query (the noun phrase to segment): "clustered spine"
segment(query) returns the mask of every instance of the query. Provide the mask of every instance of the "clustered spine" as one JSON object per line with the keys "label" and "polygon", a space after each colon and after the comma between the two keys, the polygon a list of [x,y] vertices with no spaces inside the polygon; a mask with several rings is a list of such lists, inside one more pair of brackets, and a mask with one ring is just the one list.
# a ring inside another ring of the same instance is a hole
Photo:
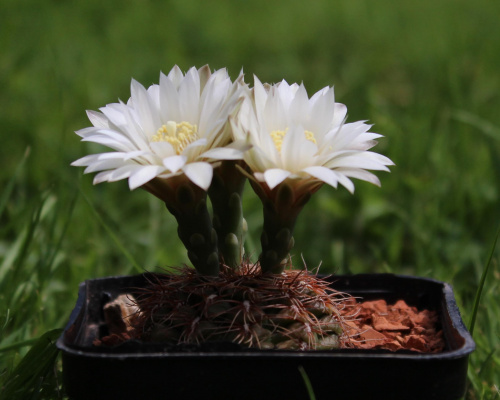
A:
{"label": "clustered spine", "polygon": [[339,310],[350,306],[347,300],[349,296],[331,289],[327,281],[305,271],[286,271],[281,274],[262,274],[258,265],[247,264],[239,272],[225,266],[218,277],[203,276],[188,268],[181,269],[178,274],[153,275],[148,287],[135,294],[135,301],[140,311],[136,319],[136,336],[144,341],[180,344],[197,344],[209,341],[232,341],[249,348],[319,350],[338,348],[346,338],[343,333],[344,321]]}

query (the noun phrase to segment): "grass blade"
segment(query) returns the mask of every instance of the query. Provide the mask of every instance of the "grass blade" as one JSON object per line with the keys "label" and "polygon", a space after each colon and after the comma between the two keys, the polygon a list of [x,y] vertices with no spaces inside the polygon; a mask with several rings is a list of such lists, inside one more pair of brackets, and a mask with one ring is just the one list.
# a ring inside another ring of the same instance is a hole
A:
{"label": "grass blade", "polygon": [[8,378],[1,394],[1,398],[16,400],[38,398],[53,399],[62,398],[61,394],[58,392],[59,388],[55,366],[59,352],[55,346],[55,342],[62,332],[62,329],[55,329],[47,332],[38,339],[26,355],[12,372]]}
{"label": "grass blade", "polygon": [[17,166],[14,172],[11,176],[10,179],[5,187],[3,192],[0,198],[0,216],[1,216],[6,206],[7,202],[14,187],[18,176],[24,165],[30,153],[30,148],[28,147],[25,152],[23,157]]}
{"label": "grass blade", "polygon": [[89,199],[80,188],[80,193],[81,193],[85,201],[90,208],[97,221],[101,224],[115,244],[134,267],[137,272],[142,273],[144,272],[144,268],[142,268],[129,251],[125,247],[112,230],[109,226],[100,215],[92,204]]}
{"label": "grass blade", "polygon": [[309,397],[310,400],[316,400],[316,396],[315,396],[313,388],[310,380],[303,366],[299,366],[298,368],[304,382],[304,383],[306,386]]}
{"label": "grass blade", "polygon": [[6,352],[12,350],[16,350],[20,348],[32,345],[39,339],[37,338],[33,338],[35,339],[30,339],[20,342],[5,346],[4,347],[0,347],[0,353]]}
{"label": "grass blade", "polygon": [[497,244],[498,238],[500,234],[500,227],[497,231],[496,235],[489,257],[486,265],[482,273],[478,289],[477,288],[474,304],[472,315],[469,324],[469,331],[472,336],[473,333],[477,316],[480,301],[486,279]]}

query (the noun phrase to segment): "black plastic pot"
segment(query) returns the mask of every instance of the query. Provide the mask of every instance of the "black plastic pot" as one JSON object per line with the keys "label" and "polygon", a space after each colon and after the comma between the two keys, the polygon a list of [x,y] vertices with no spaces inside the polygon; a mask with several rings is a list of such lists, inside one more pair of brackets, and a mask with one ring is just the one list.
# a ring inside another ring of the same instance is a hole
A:
{"label": "black plastic pot", "polygon": [[145,277],[141,275],[90,280],[81,284],[77,303],[66,329],[56,344],[62,352],[64,386],[71,399],[272,399],[308,399],[308,392],[300,371],[300,366],[307,372],[317,399],[459,399],[465,390],[468,356],[476,347],[463,323],[450,285],[434,280],[385,274],[371,275],[337,276],[330,278],[335,289],[368,299],[385,299],[390,303],[403,298],[409,305],[438,312],[446,343],[446,349],[440,354],[422,354],[411,352],[393,352],[381,350],[358,350],[350,349],[302,352],[262,350],[241,350],[239,346],[228,343],[208,345],[197,348],[188,347],[174,352],[157,345],[132,342],[112,349],[92,346],[93,340],[106,332],[102,309],[104,303],[145,283]]}

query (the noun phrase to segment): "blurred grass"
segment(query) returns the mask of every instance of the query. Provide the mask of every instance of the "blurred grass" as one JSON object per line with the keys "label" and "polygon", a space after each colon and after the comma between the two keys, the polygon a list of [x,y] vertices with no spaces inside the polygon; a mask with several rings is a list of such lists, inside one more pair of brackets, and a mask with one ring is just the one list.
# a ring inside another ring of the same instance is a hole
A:
{"label": "blurred grass", "polygon": [[[382,189],[359,182],[354,197],[342,189],[322,188],[299,219],[296,235],[295,261],[300,265],[302,253],[310,268],[323,261],[322,272],[391,272],[433,277],[453,283],[465,321],[471,317],[475,294],[500,221],[500,124],[498,113],[500,106],[500,26],[498,22],[500,3],[490,0],[422,0],[418,2],[379,0],[317,1],[277,0],[150,1],[146,0],[68,1],[0,0],[0,120],[2,168],[0,172],[0,349],[11,348],[0,353],[0,383],[2,387],[30,347],[22,344],[64,324],[76,299],[77,284],[85,279],[136,271],[109,232],[113,232],[143,269],[180,264],[187,259],[176,236],[174,222],[159,202],[141,191],[129,192],[125,182],[92,186],[90,176],[81,177],[81,169],[71,168],[68,163],[98,148],[81,144],[73,131],[89,125],[84,112],[128,97],[131,76],[148,86],[157,81],[160,69],[167,73],[175,63],[184,69],[209,63],[212,68],[227,67],[234,78],[243,67],[249,82],[256,73],[262,81],[303,81],[311,94],[324,86],[335,85],[337,100],[349,106],[349,122],[364,118],[375,124],[374,130],[386,136],[375,149],[396,162],[391,174],[380,174]],[[499,399],[500,371],[499,249],[494,254],[478,311],[474,337],[479,348],[471,358],[469,399]],[[247,251],[257,255],[262,209],[248,189],[245,198],[246,215],[251,231]],[[79,192],[84,192],[91,206],[85,202]]]}

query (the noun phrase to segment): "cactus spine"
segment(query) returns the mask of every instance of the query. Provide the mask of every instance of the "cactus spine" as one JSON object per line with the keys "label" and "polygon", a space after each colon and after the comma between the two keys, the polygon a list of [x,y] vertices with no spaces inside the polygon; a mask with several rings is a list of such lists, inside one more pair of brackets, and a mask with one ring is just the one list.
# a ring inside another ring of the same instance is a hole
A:
{"label": "cactus spine", "polygon": [[232,341],[246,347],[269,349],[281,349],[316,350],[338,348],[346,339],[343,335],[343,320],[338,309],[346,306],[346,295],[332,290],[327,282],[305,271],[288,270],[281,274],[263,274],[257,266],[247,264],[237,271],[224,267],[218,277],[203,276],[187,268],[180,270],[179,274],[153,275],[149,287],[135,294],[136,302],[140,310],[136,334],[141,340],[174,344],[197,344],[209,341]]}

